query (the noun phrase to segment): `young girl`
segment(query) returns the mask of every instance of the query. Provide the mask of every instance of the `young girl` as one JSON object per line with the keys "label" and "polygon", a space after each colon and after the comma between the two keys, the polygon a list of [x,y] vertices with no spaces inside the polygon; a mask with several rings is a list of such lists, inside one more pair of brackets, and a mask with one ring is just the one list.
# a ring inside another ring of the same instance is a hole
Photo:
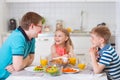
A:
{"label": "young girl", "polygon": [[65,29],[57,29],[55,33],[54,39],[55,41],[56,42],[52,45],[51,50],[52,58],[60,57],[65,56],[63,57],[68,57],[73,56],[73,46],[72,42],[70,38],[69,32]]}

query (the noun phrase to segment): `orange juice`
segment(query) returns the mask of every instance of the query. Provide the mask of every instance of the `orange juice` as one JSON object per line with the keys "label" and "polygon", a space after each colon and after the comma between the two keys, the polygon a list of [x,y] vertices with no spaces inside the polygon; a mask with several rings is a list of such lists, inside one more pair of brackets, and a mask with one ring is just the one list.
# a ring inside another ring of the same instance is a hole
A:
{"label": "orange juice", "polygon": [[77,64],[76,63],[76,58],[75,57],[71,57],[70,59],[69,57],[69,63],[73,65]]}
{"label": "orange juice", "polygon": [[48,60],[46,59],[42,59],[41,58],[40,63],[42,66],[46,66],[48,64]]}
{"label": "orange juice", "polygon": [[78,63],[78,68],[81,68],[79,69],[84,70],[86,66],[84,63],[80,63],[79,65]]}

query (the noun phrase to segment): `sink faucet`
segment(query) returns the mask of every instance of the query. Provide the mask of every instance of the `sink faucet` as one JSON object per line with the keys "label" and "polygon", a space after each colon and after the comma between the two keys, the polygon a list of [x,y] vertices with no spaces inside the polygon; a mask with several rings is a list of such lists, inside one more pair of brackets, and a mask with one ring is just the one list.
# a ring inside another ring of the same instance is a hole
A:
{"label": "sink faucet", "polygon": [[80,31],[83,32],[83,17],[84,11],[82,9],[81,14],[81,20]]}

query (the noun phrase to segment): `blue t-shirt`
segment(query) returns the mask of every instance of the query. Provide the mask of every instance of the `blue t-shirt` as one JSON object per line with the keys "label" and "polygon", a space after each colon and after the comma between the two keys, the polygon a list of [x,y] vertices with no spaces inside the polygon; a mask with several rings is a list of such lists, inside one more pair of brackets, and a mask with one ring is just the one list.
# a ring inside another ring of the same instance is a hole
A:
{"label": "blue t-shirt", "polygon": [[105,69],[104,70],[108,76],[109,79],[114,80],[120,80],[120,59],[114,48],[109,44],[106,44],[108,45],[104,45],[106,46],[99,51],[100,56],[99,61],[100,64],[104,64],[105,65]]}
{"label": "blue t-shirt", "polygon": [[11,34],[6,41],[5,41],[0,49],[0,80],[4,80],[6,78],[11,74],[5,69],[6,67],[7,66],[11,64],[12,64],[12,56],[23,56],[23,58],[25,58],[30,54],[35,52],[35,40],[34,38],[30,40],[29,39],[25,32],[24,31],[21,27],[18,28],[11,33]]}

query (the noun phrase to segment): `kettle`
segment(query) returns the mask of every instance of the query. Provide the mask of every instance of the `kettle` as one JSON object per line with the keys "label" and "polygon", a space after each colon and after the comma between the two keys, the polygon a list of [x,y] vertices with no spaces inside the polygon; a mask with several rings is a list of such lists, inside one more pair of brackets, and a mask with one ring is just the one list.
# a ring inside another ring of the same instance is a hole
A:
{"label": "kettle", "polygon": [[7,29],[11,30],[15,30],[17,26],[16,21],[15,19],[10,19],[9,22],[9,27],[8,25],[9,28]]}

